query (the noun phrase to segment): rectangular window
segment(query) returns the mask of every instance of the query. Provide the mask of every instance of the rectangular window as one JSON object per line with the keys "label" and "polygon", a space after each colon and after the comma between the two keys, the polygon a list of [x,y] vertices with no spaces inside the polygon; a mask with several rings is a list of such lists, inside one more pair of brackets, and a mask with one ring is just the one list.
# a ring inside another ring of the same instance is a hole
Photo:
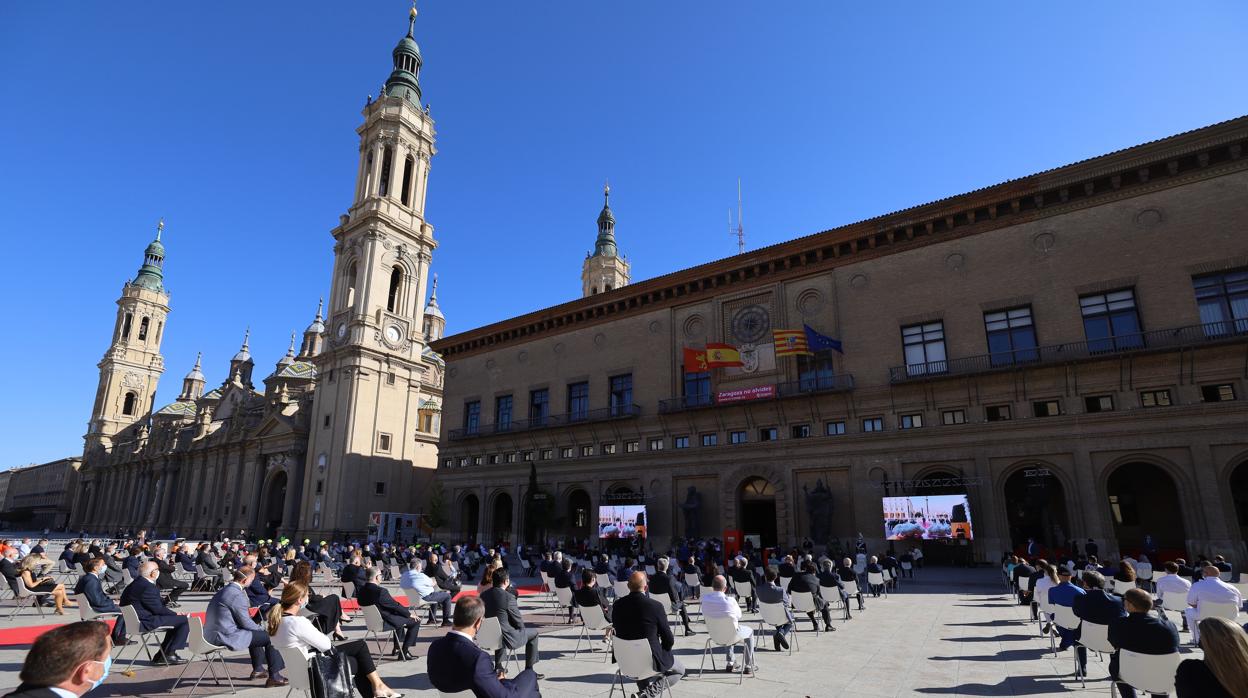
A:
{"label": "rectangular window", "polygon": [[697,373],[683,373],[683,400],[686,407],[706,406],[712,403],[710,372],[699,372]]}
{"label": "rectangular window", "polygon": [[947,425],[951,425],[966,424],[966,415],[964,410],[958,409],[960,410],[950,410],[942,412],[942,424]]}
{"label": "rectangular window", "polygon": [[1029,305],[985,314],[984,320],[991,366],[999,366],[1036,361],[1039,357],[1037,349],[1037,340],[1032,317],[1032,310]]}
{"label": "rectangular window", "polygon": [[388,372],[386,376],[386,383],[389,385],[394,385],[396,381],[396,374],[393,372]]}
{"label": "rectangular window", "polygon": [[1233,384],[1216,384],[1201,386],[1201,393],[1203,402],[1214,402],[1231,401],[1235,400],[1235,393]]}
{"label": "rectangular window", "polygon": [[713,446],[717,445],[717,433],[708,433],[701,435],[701,445],[705,447],[709,446]]}
{"label": "rectangular window", "polygon": [[532,426],[540,426],[544,425],[549,415],[549,390],[544,388],[530,391],[529,418]]}
{"label": "rectangular window", "polygon": [[923,415],[920,413],[901,415],[899,419],[899,429],[908,429],[921,428],[923,425]]}
{"label": "rectangular window", "polygon": [[[323,494],[323,487],[324,481],[318,479],[316,483],[316,487],[315,494]],[[453,459],[447,459],[447,465],[449,466]]]}
{"label": "rectangular window", "polygon": [[674,448],[679,449],[685,449],[689,447],[689,436],[678,436],[673,438],[673,442]]}
{"label": "rectangular window", "polygon": [[501,460],[501,456],[497,454],[492,454],[494,455],[489,456],[489,463],[492,465],[496,465],[500,464]]}
{"label": "rectangular window", "polygon": [[480,401],[469,401],[465,403],[464,429],[466,434],[475,434],[479,433],[480,425]]}
{"label": "rectangular window", "polygon": [[1059,416],[1061,413],[1061,408],[1060,401],[1056,400],[1033,401],[1033,413],[1035,417],[1044,417]]}
{"label": "rectangular window", "polygon": [[483,463],[483,456],[473,456],[473,465],[477,466],[481,466]]}
{"label": "rectangular window", "polygon": [[[449,468],[454,467],[454,458],[446,458],[443,462],[444,467]],[[318,489],[317,493],[320,493],[319,485],[318,481]]]}
{"label": "rectangular window", "polygon": [[825,436],[835,436],[844,435],[846,432],[846,426],[844,420],[837,420],[833,421],[829,421],[825,423]]}
{"label": "rectangular window", "polygon": [[1080,305],[1089,352],[1093,354],[1144,347],[1144,342],[1132,288],[1117,291],[1080,297]]}
{"label": "rectangular window", "polygon": [[664,440],[661,438],[651,438],[648,443],[648,447],[650,451],[656,451],[663,450],[664,446]]}
{"label": "rectangular window", "polygon": [[512,422],[513,400],[512,395],[506,395],[496,397],[495,422],[495,430],[501,432],[510,431]]}
{"label": "rectangular window", "polygon": [[515,452],[509,452],[506,456],[505,460],[509,463],[513,463],[517,462],[519,453]]}
{"label": "rectangular window", "polygon": [[635,440],[625,441],[625,453],[635,453],[639,451],[639,441]]}
{"label": "rectangular window", "polygon": [[589,384],[586,382],[571,383],[567,387],[567,413],[569,421],[580,421],[586,419],[588,415],[589,391]]}
{"label": "rectangular window", "polygon": [[1153,407],[1168,406],[1172,405],[1170,392],[1167,388],[1163,390],[1143,391],[1140,394],[1140,402],[1142,407],[1148,408]]}
{"label": "rectangular window", "polygon": [[379,452],[389,452],[391,448],[391,441],[392,439],[391,434],[385,433],[379,433],[378,436],[377,447]]}
{"label": "rectangular window", "polygon": [[604,443],[601,447],[601,453],[604,455],[612,455],[616,454],[617,450],[617,445],[614,443]]}
{"label": "rectangular window", "polygon": [[560,457],[564,459],[568,459],[573,457],[574,451],[573,447],[562,447],[560,451]]}
{"label": "rectangular window", "polygon": [[375,495],[385,495],[385,481],[379,481],[375,483]]}
{"label": "rectangular window", "polygon": [[862,432],[881,432],[884,430],[882,417],[871,417],[862,419]]}
{"label": "rectangular window", "polygon": [[328,372],[328,382],[333,384],[334,380],[334,371],[335,370],[331,369]]}
{"label": "rectangular window", "polygon": [[331,424],[331,414],[325,414],[323,420],[323,428],[329,428]]}
{"label": "rectangular window", "polygon": [[540,454],[540,459],[544,461],[553,459],[553,449],[549,448],[541,449]]}
{"label": "rectangular window", "polygon": [[767,428],[759,428],[759,441],[773,441],[778,440],[778,428],[771,427]]}
{"label": "rectangular window", "polygon": [[1240,269],[1232,271],[1193,277],[1193,284],[1204,334],[1211,337],[1248,333],[1248,269]]}
{"label": "rectangular window", "polygon": [[946,372],[948,368],[943,330],[943,321],[905,326],[901,328],[905,361],[908,375],[913,376]]}
{"label": "rectangular window", "polygon": [[594,455],[594,447],[591,445],[584,445],[580,447],[580,453],[581,457],[589,457]]}
{"label": "rectangular window", "polygon": [[609,378],[609,399],[610,415],[614,417],[630,414],[632,409],[632,374],[623,374]]}
{"label": "rectangular window", "polygon": [[986,421],[990,422],[1005,421],[1012,419],[1012,414],[1010,405],[994,405],[985,407]]}
{"label": "rectangular window", "polygon": [[531,462],[535,460],[535,452],[531,450],[527,450],[522,453],[522,460],[525,462]]}
{"label": "rectangular window", "polygon": [[1111,411],[1114,409],[1113,400],[1112,396],[1107,395],[1103,396],[1093,396],[1085,397],[1085,411],[1088,413],[1095,413]]}
{"label": "rectangular window", "polygon": [[469,458],[465,457],[461,457],[459,460],[459,465],[462,469],[462,467],[466,467],[469,463]]}
{"label": "rectangular window", "polygon": [[730,441],[731,444],[740,444],[747,443],[747,434],[744,430],[729,431]]}
{"label": "rectangular window", "polygon": [[807,391],[825,390],[834,387],[834,377],[833,350],[823,350],[811,355],[797,355],[797,364],[800,390]]}
{"label": "rectangular window", "polygon": [[800,425],[795,425],[791,427],[791,437],[797,439],[811,437],[811,426],[807,424],[802,424]]}

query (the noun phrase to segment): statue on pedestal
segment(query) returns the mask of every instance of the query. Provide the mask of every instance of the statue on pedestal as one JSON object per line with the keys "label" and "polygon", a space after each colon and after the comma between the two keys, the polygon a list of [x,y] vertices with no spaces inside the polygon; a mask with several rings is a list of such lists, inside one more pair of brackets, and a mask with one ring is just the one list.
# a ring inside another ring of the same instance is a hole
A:
{"label": "statue on pedestal", "polygon": [[680,506],[684,514],[685,526],[684,534],[687,539],[696,539],[701,537],[700,522],[700,514],[702,506],[702,498],[696,487],[691,485],[687,489],[687,495],[685,500]]}
{"label": "statue on pedestal", "polygon": [[812,490],[803,485],[805,504],[810,523],[810,538],[818,542],[826,542],[830,536],[833,510],[833,494],[820,477],[817,481],[816,487]]}

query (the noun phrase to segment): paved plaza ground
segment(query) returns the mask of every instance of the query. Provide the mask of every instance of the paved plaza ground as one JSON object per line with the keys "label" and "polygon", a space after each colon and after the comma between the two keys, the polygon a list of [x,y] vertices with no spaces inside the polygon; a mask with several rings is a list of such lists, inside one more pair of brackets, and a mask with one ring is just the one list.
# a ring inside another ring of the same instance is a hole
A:
{"label": "paved plaza ground", "polygon": [[[833,612],[835,632],[816,636],[806,618],[799,619],[800,650],[790,656],[772,651],[770,637],[758,641],[758,674],[738,685],[737,678],[723,672],[723,649],[717,657],[721,670],[696,677],[707,632],[694,610],[694,636],[681,637],[677,630],[676,653],[691,673],[674,688],[674,696],[778,696],[986,696],[1109,695],[1106,665],[1090,657],[1087,689],[1074,679],[1073,652],[1052,654],[1048,640],[1041,638],[1025,607],[1018,606],[1006,595],[996,569],[927,568],[886,598],[868,598],[865,611],[853,610],[853,620],[843,621]],[[548,698],[608,695],[615,666],[604,661],[604,653],[572,655],[579,629],[568,625],[536,597],[525,596],[521,605],[527,620],[541,629],[541,693]],[[189,684],[170,692],[180,668],[155,668],[141,660],[133,677],[122,676],[116,663],[110,679],[90,696],[189,695]],[[430,641],[446,631],[425,625],[416,648],[418,659],[408,662],[382,661],[379,669],[389,685],[407,695],[437,695],[428,682],[425,656]],[[229,655],[231,673],[242,696],[285,696],[287,689],[266,689],[246,680],[249,667],[245,651]],[[29,645],[0,646],[0,688],[11,690]],[[0,621],[0,633],[17,626],[37,626],[62,620],[50,613],[42,619],[29,608],[12,621]],[[183,595],[182,612],[202,611],[209,597],[204,592]],[[366,635],[361,613],[345,631],[353,639]],[[228,694],[228,687],[208,684],[197,693]],[[757,629],[757,614],[746,614],[746,622]],[[203,665],[196,663],[187,675],[197,675]],[[1200,656],[1199,649],[1183,649],[1192,656]],[[126,659],[135,649],[127,647]]]}

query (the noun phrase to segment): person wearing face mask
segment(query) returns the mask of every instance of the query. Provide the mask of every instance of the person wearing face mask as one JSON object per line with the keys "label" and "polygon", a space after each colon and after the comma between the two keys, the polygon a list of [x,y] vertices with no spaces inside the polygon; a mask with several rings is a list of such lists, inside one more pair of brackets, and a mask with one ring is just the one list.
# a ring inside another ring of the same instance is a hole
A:
{"label": "person wearing face mask", "polygon": [[[79,579],[74,589],[74,594],[85,596],[87,602],[95,613],[113,613],[120,614],[121,610],[104,591],[101,579],[106,569],[104,558],[95,558],[84,564],[87,573]],[[130,643],[125,634],[124,619],[118,616],[112,631],[111,638],[114,645],[126,645]]]}
{"label": "person wearing face mask", "polygon": [[110,673],[112,644],[109,639],[109,630],[107,624],[96,621],[83,621],[57,627],[38,637],[26,657],[20,673],[21,686],[3,698],[78,698],[100,685]]}
{"label": "person wearing face mask", "polygon": [[468,690],[479,696],[489,696],[493,698],[540,698],[537,675],[533,669],[524,669],[513,679],[503,679],[503,672],[494,672],[494,662],[489,653],[477,647],[475,639],[485,615],[485,605],[478,597],[464,596],[457,601],[453,615],[453,626],[446,635],[430,644],[427,660],[429,680],[442,694],[453,694]]}
{"label": "person wearing face mask", "polygon": [[165,634],[160,647],[160,652],[166,665],[177,665],[184,664],[188,661],[177,656],[176,650],[186,647],[189,634],[189,622],[187,617],[175,613],[166,606],[161,599],[157,583],[160,571],[156,563],[149,560],[138,567],[139,577],[124,589],[120,599],[120,606],[133,606],[139,619],[143,630],[148,631],[163,626],[172,626]]}

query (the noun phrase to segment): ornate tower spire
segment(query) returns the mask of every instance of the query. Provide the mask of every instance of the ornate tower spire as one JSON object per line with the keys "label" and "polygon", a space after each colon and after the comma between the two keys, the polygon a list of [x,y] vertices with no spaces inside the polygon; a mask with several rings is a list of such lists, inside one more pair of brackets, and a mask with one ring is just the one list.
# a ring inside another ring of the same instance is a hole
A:
{"label": "ornate tower spire", "polygon": [[243,385],[248,387],[252,386],[251,378],[254,365],[249,348],[249,337],[250,331],[248,326],[245,332],[243,343],[238,353],[236,353],[230,363],[230,374],[227,381],[232,381],[236,379]]}
{"label": "ornate tower spire", "polygon": [[424,325],[423,329],[425,337],[427,343],[441,339],[444,335],[446,320],[438,304],[437,297],[437,288],[438,276],[434,273],[432,281],[432,290],[429,300],[424,309]]}
{"label": "ornate tower spire", "polygon": [[380,97],[401,97],[419,108],[421,101],[421,91],[418,80],[421,67],[423,62],[419,48],[414,39],[414,24],[417,14],[414,2],[409,14],[409,28],[406,36],[402,38],[393,50],[393,70],[383,87]]}
{"label": "ornate tower spire", "polygon": [[132,283],[138,286],[163,293],[163,263],[165,256],[165,249],[160,240],[164,225],[163,218],[158,222],[156,237],[147,247],[144,254],[144,261]]}
{"label": "ornate tower spire", "polygon": [[325,329],[323,314],[323,298],[318,303],[318,307],[314,321],[305,329],[297,361],[307,361],[319,354]]}
{"label": "ornate tower spire", "polygon": [[296,332],[292,331],[290,337],[290,341],[288,349],[285,355],[278,361],[276,365],[279,372],[284,368],[294,363],[295,361],[295,350]]}
{"label": "ornate tower spire", "polygon": [[619,253],[614,232],[616,222],[609,204],[610,187],[609,182],[603,185],[604,204],[597,220],[598,231],[594,251],[587,256],[583,264],[582,275],[583,297],[613,290],[630,282],[629,264]]}
{"label": "ornate tower spire", "polygon": [[191,371],[184,377],[182,391],[177,400],[180,402],[192,402],[199,399],[202,396],[205,383],[205,378],[201,370],[202,352],[198,352],[195,363]]}

